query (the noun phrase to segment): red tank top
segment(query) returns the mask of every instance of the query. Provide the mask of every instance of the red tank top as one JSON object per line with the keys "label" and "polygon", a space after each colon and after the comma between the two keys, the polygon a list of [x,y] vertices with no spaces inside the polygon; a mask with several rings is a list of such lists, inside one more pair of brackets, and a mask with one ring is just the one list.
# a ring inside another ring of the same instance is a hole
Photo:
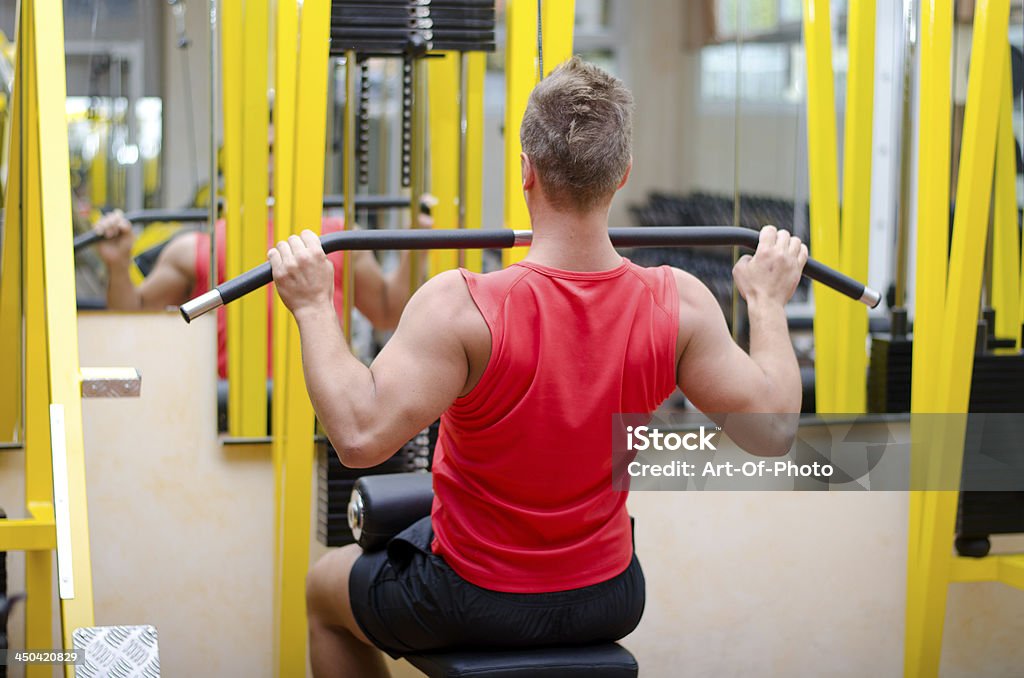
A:
{"label": "red tank top", "polygon": [[435,535],[432,547],[462,578],[486,589],[522,594],[574,589],[606,581],[627,569],[632,556],[631,526],[625,505],[626,493],[612,491],[612,414],[653,412],[675,389],[679,297],[674,278],[668,267],[646,269],[624,259],[618,268],[600,272],[569,272],[523,262],[487,275],[461,271],[491,334],[491,356],[479,382],[469,395],[457,399],[442,416],[433,469],[435,497],[431,516]]}
{"label": "red tank top", "polygon": [[[208,233],[198,232],[196,240],[195,265],[195,286],[192,293],[195,297],[209,290],[210,250]],[[222,379],[227,378],[226,319],[226,307],[222,306],[217,309],[217,344],[218,376]],[[339,318],[343,317],[344,309],[343,284],[343,252],[327,255],[334,265],[335,274],[334,305]],[[226,262],[225,229],[225,220],[218,220],[215,225],[217,255],[217,285],[225,281]],[[268,361],[267,374],[272,377],[272,333],[270,321],[273,315],[273,284],[268,287],[267,297],[268,311]],[[345,229],[343,219],[324,217],[321,224],[321,235]],[[273,222],[268,219],[268,249],[275,245]]]}

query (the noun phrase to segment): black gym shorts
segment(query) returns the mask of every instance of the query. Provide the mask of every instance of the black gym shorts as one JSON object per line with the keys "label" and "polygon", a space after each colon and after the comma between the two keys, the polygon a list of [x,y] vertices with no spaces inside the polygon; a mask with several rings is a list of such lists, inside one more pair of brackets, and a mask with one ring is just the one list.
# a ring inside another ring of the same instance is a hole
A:
{"label": "black gym shorts", "polygon": [[645,605],[645,580],[635,553],[627,570],[605,582],[574,590],[532,594],[495,592],[469,583],[453,571],[440,556],[431,552],[432,531],[430,517],[425,517],[394,537],[384,550],[359,556],[350,575],[349,593],[354,617],[369,640],[393,657],[452,647],[529,647],[582,644],[616,641],[631,632],[639,623]]}

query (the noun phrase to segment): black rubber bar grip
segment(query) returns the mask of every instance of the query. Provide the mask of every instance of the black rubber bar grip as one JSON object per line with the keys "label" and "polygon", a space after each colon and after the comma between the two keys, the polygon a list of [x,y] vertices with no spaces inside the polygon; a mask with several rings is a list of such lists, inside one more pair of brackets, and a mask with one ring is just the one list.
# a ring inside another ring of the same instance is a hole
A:
{"label": "black rubber bar grip", "polygon": [[[143,224],[161,222],[203,222],[208,220],[209,214],[207,208],[187,208],[185,209],[148,209],[125,213],[124,216],[129,222]],[[74,237],[72,249],[76,252],[103,239],[102,235],[94,229]]]}
{"label": "black rubber bar grip", "polygon": [[[478,230],[436,229],[432,230],[388,230],[335,232],[322,237],[321,242],[326,253],[346,250],[501,249],[530,244],[532,232],[503,229]],[[613,245],[620,248],[643,247],[675,247],[737,246],[756,251],[759,238],[758,231],[735,227],[697,226],[690,227],[612,228],[609,233]],[[272,276],[269,263],[264,263],[183,304],[179,309],[187,322],[223,304],[229,303],[271,282]],[[803,271],[804,275],[872,308],[879,304],[880,295],[863,284],[810,258]]]}

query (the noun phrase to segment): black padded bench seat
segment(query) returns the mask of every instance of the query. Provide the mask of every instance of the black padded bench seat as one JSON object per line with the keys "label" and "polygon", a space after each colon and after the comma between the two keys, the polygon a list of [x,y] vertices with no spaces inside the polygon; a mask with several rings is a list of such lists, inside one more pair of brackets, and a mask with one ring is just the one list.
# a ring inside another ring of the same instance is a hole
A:
{"label": "black padded bench seat", "polygon": [[431,678],[609,678],[636,678],[638,674],[638,664],[630,652],[615,642],[600,645],[527,649],[489,650],[470,650],[408,655],[403,658]]}

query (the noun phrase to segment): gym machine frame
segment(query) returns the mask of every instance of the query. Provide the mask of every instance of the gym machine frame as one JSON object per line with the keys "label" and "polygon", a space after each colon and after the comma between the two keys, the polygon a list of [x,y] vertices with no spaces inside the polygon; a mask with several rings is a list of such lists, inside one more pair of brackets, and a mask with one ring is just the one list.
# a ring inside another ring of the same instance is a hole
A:
{"label": "gym machine frame", "polygon": [[[25,495],[28,518],[0,522],[0,549],[26,550],[25,645],[29,648],[52,648],[52,551],[56,551],[63,645],[71,649],[74,629],[94,625],[81,408],[81,379],[78,361],[68,157],[64,112],[65,84],[62,7],[56,0],[22,0],[18,19],[17,70],[13,103],[3,251],[3,285],[0,289],[0,347],[5,373],[24,377],[5,381],[0,410],[4,434],[15,433],[25,452]],[[28,666],[28,677],[51,675],[51,666]]]}
{"label": "gym machine frame", "polygon": [[[11,143],[7,149],[9,170],[5,194],[0,296],[0,357],[7,375],[19,375],[0,384],[0,429],[24,449],[26,518],[0,521],[0,550],[25,550],[25,648],[43,650],[53,647],[51,551],[56,553],[62,648],[83,651],[106,631],[94,627],[81,397],[138,395],[138,372],[131,369],[79,368],[68,154],[66,139],[63,10],[58,0],[21,0],[17,22],[17,75],[12,101]],[[27,678],[52,675],[52,666],[32,663],[25,668]],[[152,627],[118,627],[118,633],[151,632],[150,650],[156,651]],[[65,676],[74,676],[74,665],[64,667]]]}
{"label": "gym machine frame", "polygon": [[[987,224],[993,193],[993,178],[1000,183],[997,155],[997,135],[1001,135],[1008,95],[1006,36],[1008,32],[1009,0],[978,0],[975,9],[970,69],[957,190],[957,205],[950,242],[948,204],[949,187],[950,69],[953,17],[953,0],[921,3],[921,114],[919,150],[917,275],[911,413],[967,413],[974,362],[987,236],[978,237],[969,225]],[[979,558],[954,557],[951,549],[959,495],[957,491],[910,492],[907,588],[905,676],[938,676],[949,582],[996,581],[1024,589],[1024,555],[998,555]],[[964,434],[962,418],[952,417],[958,422],[938,429],[912,424],[913,449],[930,451],[926,458],[915,454],[911,472],[920,478],[960,476]],[[996,190],[996,210],[1003,203]],[[997,212],[997,229],[1005,224]]]}

